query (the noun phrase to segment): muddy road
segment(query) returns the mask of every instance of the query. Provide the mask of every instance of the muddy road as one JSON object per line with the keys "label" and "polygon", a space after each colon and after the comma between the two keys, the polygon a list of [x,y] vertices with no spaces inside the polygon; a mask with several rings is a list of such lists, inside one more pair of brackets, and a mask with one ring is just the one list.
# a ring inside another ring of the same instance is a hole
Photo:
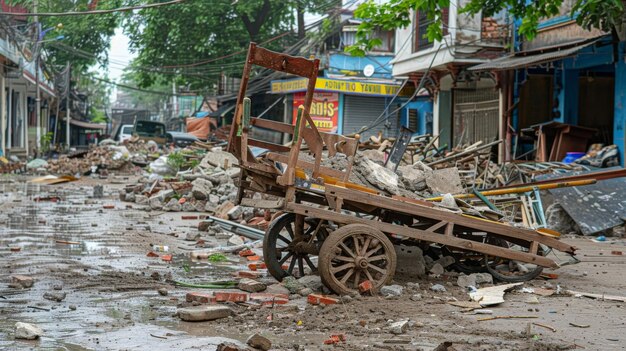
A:
{"label": "muddy road", "polygon": [[[395,282],[404,288],[398,297],[369,296],[344,298],[336,305],[313,306],[302,296],[291,295],[289,304],[271,307],[229,303],[234,316],[209,322],[192,323],[181,321],[176,315],[177,308],[184,304],[186,293],[207,291],[173,286],[173,280],[195,283],[233,279],[239,270],[247,270],[246,259],[228,253],[226,262],[191,261],[190,254],[196,247],[196,241],[184,240],[197,234],[210,246],[224,246],[226,241],[197,231],[198,219],[182,220],[186,214],[147,210],[138,205],[119,202],[117,192],[134,178],[112,177],[108,180],[84,179],[76,182],[47,186],[28,183],[24,179],[4,176],[0,185],[0,350],[44,349],[53,350],[213,350],[223,341],[239,343],[244,350],[246,338],[258,332],[270,339],[276,350],[432,350],[444,342],[451,342],[454,350],[626,350],[626,303],[564,295],[543,296],[515,291],[505,294],[505,303],[490,308],[492,315],[477,315],[449,303],[456,301],[468,301],[467,292],[456,285],[456,275],[447,273],[439,277],[411,281],[399,275]],[[524,284],[526,288],[539,287],[620,296],[626,296],[626,256],[613,253],[626,251],[626,240],[610,237],[606,242],[596,243],[587,238],[564,238],[579,248],[581,263],[559,269],[557,279],[540,279]],[[44,330],[43,337],[33,341],[14,339],[15,322],[33,323]],[[172,262],[146,256],[154,245],[168,246]],[[34,286],[26,289],[12,286],[10,277],[17,274],[34,278]],[[408,319],[406,329],[399,335],[393,334],[390,324]],[[333,334],[344,334],[347,341],[334,345],[323,344]],[[93,198],[93,185],[104,184],[104,198]],[[525,316],[530,318],[478,320],[494,316]],[[435,292],[430,289],[435,284],[444,285],[446,292]],[[60,301],[46,299],[51,293],[65,295]],[[258,279],[269,285],[276,283],[271,277]]]}

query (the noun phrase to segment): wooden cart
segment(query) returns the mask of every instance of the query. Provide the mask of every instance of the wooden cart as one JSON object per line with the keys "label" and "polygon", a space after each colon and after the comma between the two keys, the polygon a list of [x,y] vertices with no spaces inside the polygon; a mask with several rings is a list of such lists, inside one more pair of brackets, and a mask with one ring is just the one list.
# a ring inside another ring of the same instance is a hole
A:
{"label": "wooden cart", "polygon": [[[319,274],[327,287],[339,294],[349,293],[359,289],[360,285],[369,280],[375,289],[391,281],[396,270],[397,259],[395,245],[418,246],[435,259],[439,256],[451,256],[455,258],[454,268],[467,273],[486,271],[501,281],[524,281],[538,276],[544,267],[557,268],[558,264],[546,256],[552,249],[574,255],[575,248],[557,240],[558,233],[523,229],[511,225],[448,211],[426,201],[395,196],[384,196],[374,190],[348,182],[358,145],[358,139],[318,131],[309,115],[318,69],[319,61],[272,52],[251,43],[245,65],[227,150],[238,158],[241,169],[238,200],[241,205],[279,210],[282,214],[274,218],[264,238],[264,259],[270,273],[279,280],[289,275]],[[298,110],[295,125],[250,116],[250,101],[245,94],[253,65],[309,79],[304,104]],[[257,127],[292,135],[290,147],[253,138],[254,131]],[[346,164],[343,170],[322,166],[323,158],[341,157]],[[254,157],[251,147],[266,149],[262,156]],[[276,200],[261,199],[253,193],[274,195]],[[301,156],[301,151],[309,153],[308,161]]]}

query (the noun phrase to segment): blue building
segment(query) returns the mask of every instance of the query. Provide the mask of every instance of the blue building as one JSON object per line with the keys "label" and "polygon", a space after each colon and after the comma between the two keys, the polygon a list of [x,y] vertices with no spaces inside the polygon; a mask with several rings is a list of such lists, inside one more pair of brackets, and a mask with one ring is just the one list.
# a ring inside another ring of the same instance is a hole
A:
{"label": "blue building", "polygon": [[[505,93],[510,98],[506,103],[506,113],[502,116],[504,124],[509,125],[506,137],[511,152],[506,156],[510,159],[517,155],[530,154],[537,145],[524,131],[540,125],[557,122],[574,126],[583,134],[592,129],[589,136],[582,137],[577,145],[567,145],[568,151],[585,151],[592,144],[616,145],[619,151],[621,164],[624,164],[626,113],[624,106],[626,99],[626,70],[624,41],[615,42],[612,36],[599,30],[586,30],[579,26],[570,14],[575,0],[566,0],[561,7],[559,15],[540,22],[538,34],[532,41],[526,41],[514,34],[513,40],[514,54],[469,68],[473,71],[483,72],[487,71],[500,75],[503,81],[508,82]],[[536,160],[559,161],[563,153],[552,153],[547,156],[537,155]]]}

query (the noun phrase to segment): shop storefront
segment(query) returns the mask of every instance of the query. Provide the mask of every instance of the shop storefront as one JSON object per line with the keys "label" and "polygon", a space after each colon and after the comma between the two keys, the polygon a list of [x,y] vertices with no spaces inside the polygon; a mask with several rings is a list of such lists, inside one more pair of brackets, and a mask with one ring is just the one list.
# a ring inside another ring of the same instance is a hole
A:
{"label": "shop storefront", "polygon": [[[401,84],[393,82],[378,82],[346,80],[323,78],[319,77],[316,83],[316,88],[310,113],[317,127],[322,131],[350,135],[367,129],[363,136],[373,135],[381,131],[386,138],[395,136],[400,125],[404,124],[406,112],[398,109],[412,92],[407,89],[400,91]],[[285,123],[293,123],[298,107],[304,103],[304,93],[307,83],[307,79],[290,79],[290,80],[271,81],[271,93],[288,95],[291,103],[287,105],[289,120]]]}

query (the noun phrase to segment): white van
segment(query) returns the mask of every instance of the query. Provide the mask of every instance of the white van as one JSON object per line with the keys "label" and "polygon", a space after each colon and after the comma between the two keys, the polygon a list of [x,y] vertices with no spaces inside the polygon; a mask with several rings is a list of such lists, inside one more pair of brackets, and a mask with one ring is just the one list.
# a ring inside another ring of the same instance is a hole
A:
{"label": "white van", "polygon": [[132,137],[133,127],[135,127],[131,124],[127,124],[129,125],[122,125],[120,129],[118,140],[121,143],[131,138]]}

